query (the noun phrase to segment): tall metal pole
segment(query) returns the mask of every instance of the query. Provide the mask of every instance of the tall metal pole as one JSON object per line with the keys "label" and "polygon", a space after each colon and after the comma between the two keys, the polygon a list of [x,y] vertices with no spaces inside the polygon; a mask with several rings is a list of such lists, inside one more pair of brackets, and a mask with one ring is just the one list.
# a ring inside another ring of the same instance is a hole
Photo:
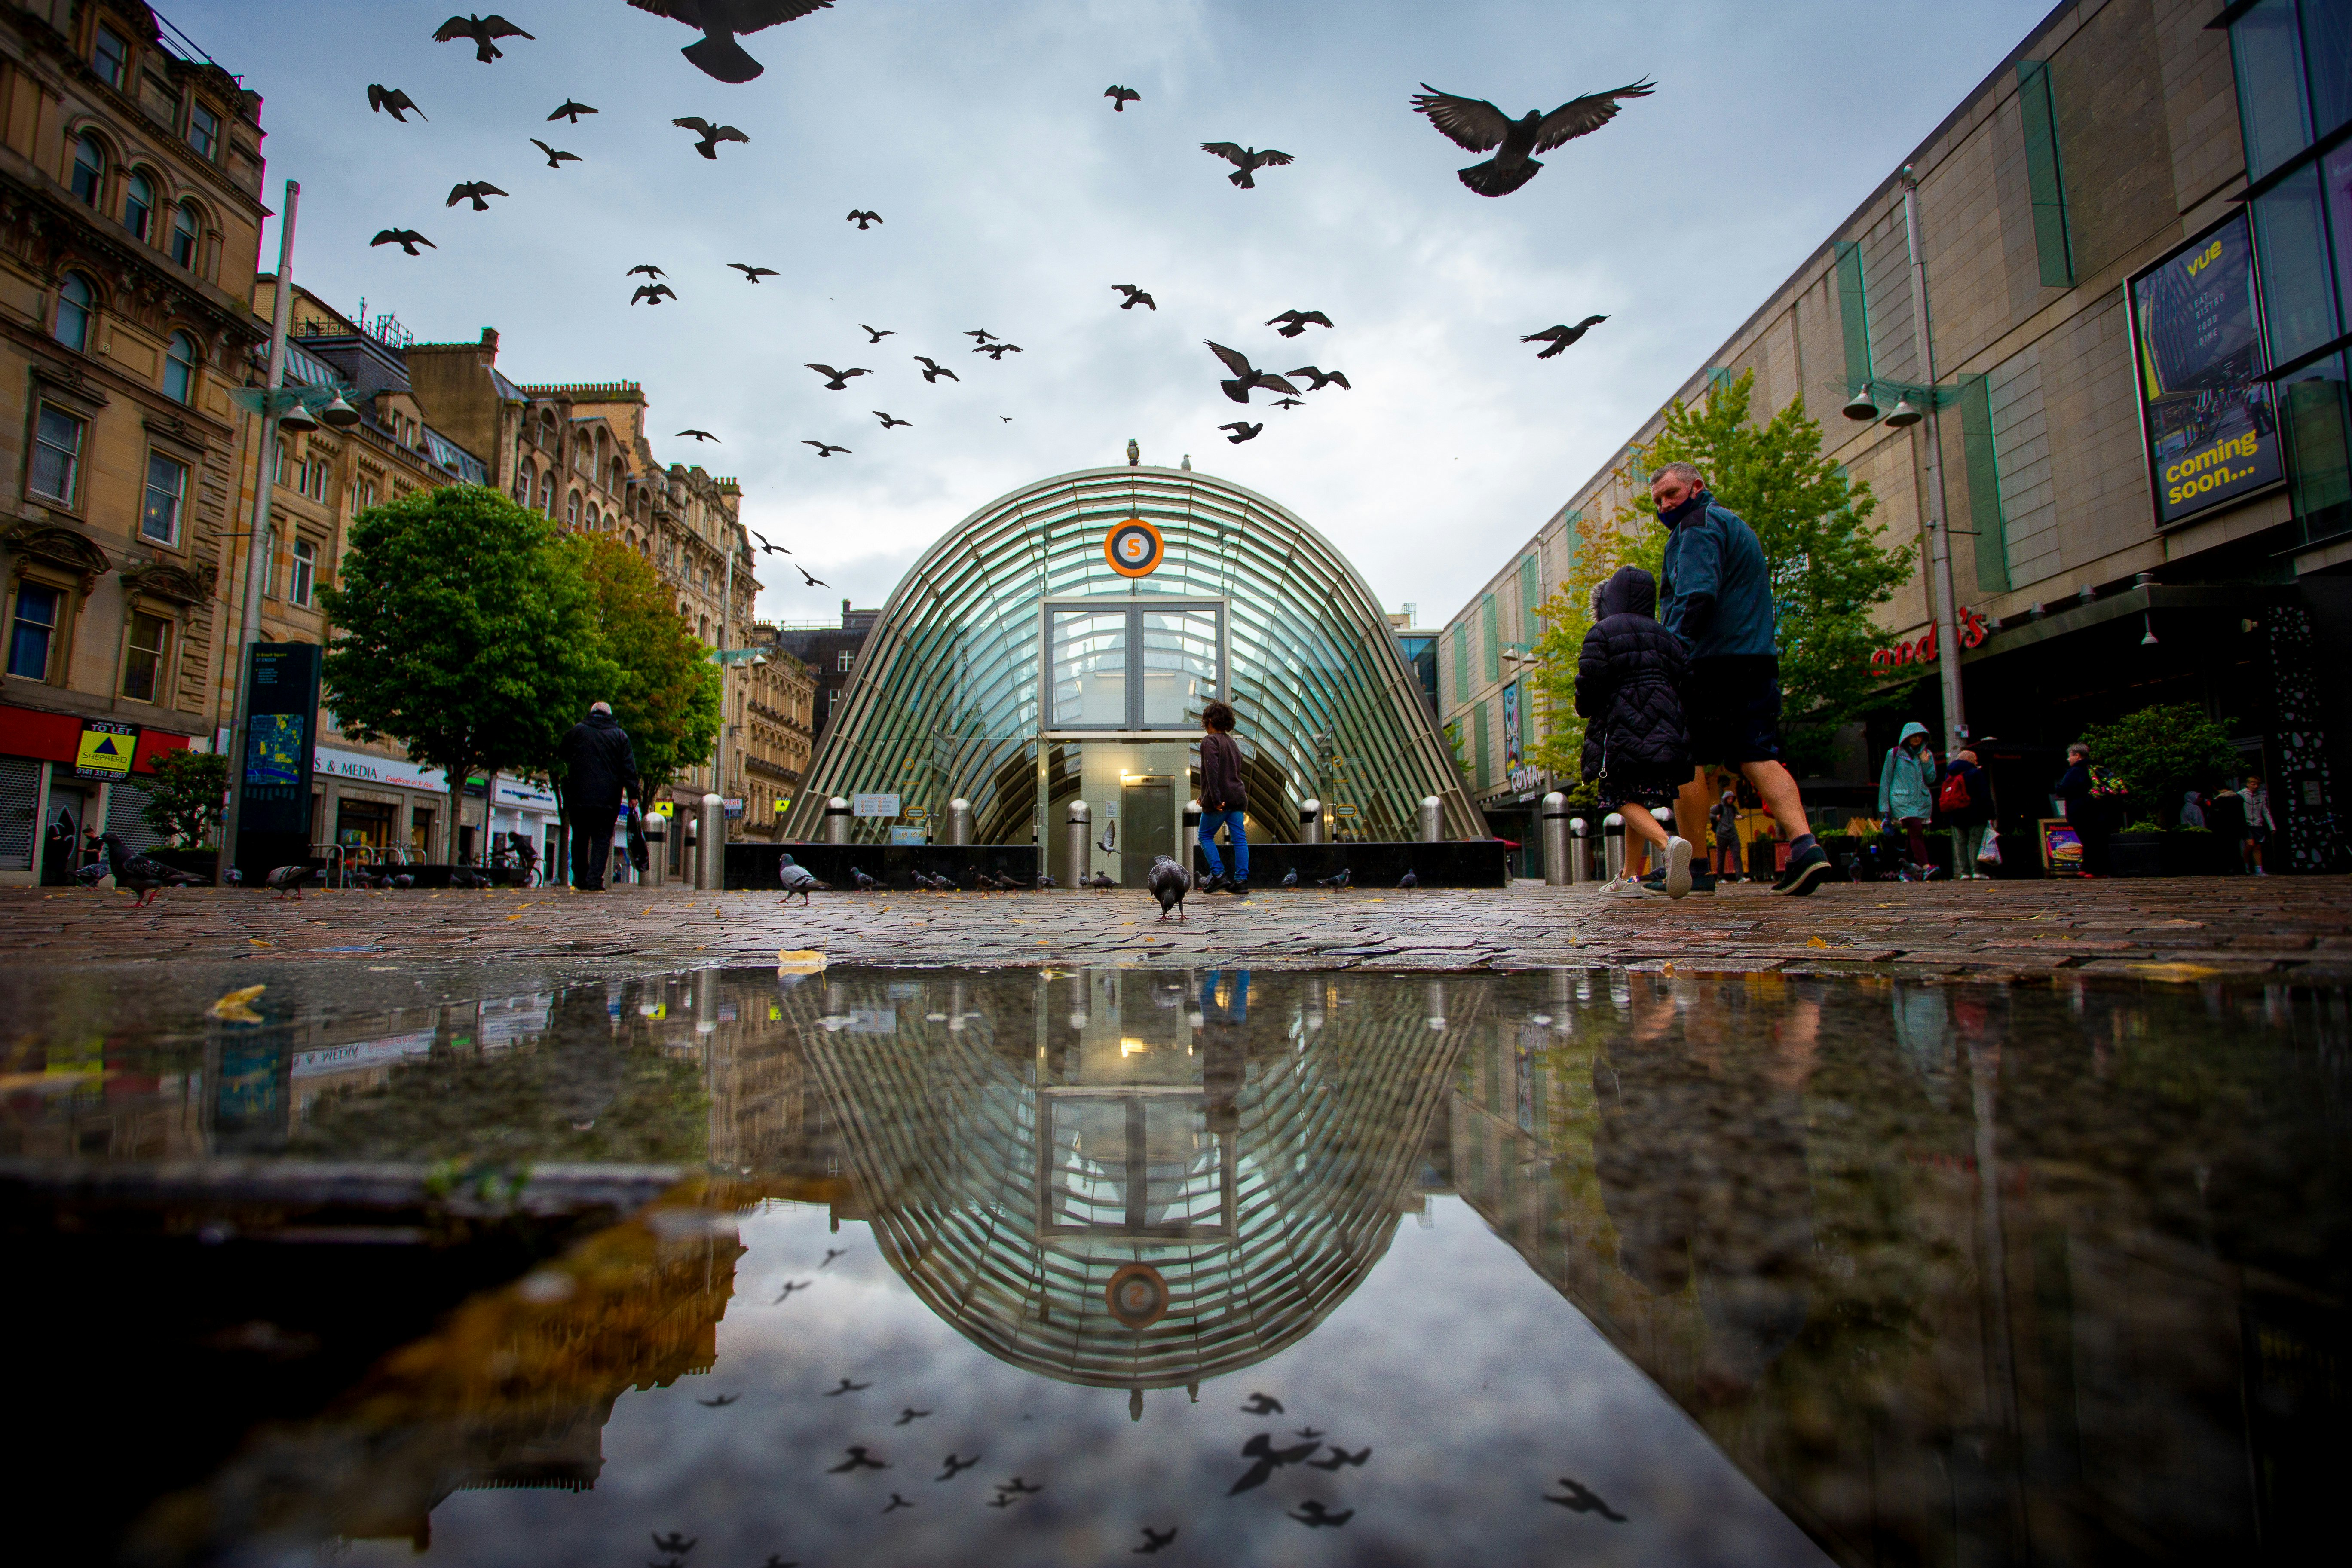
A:
{"label": "tall metal pole", "polygon": [[271,529],[275,447],[279,421],[278,395],[283,384],[292,297],[290,265],[299,195],[299,181],[286,181],[273,311],[272,333],[257,464],[257,495],[247,551],[239,637],[235,657],[236,700],[228,749],[228,792],[215,885],[224,886],[235,862],[239,828],[241,785],[250,716],[250,649],[259,639],[263,596],[274,555]]}
{"label": "tall metal pole", "polygon": [[1927,402],[1924,426],[1928,501],[1927,529],[1932,582],[1930,597],[1938,648],[1937,663],[1942,689],[1946,755],[1964,746],[1968,732],[1961,676],[1957,600],[1952,570],[1937,391],[1937,376],[1929,326],[1924,258],[1917,216],[1917,179],[1912,167],[1906,164],[1901,176],[1915,333]]}

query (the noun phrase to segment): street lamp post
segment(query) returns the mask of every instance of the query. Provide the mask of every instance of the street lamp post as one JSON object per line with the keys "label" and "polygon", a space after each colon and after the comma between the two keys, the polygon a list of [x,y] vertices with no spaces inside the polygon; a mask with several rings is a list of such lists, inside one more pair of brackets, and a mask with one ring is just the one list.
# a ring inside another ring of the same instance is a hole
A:
{"label": "street lamp post", "polygon": [[1917,178],[1912,166],[1906,164],[1901,175],[1915,336],[1926,390],[1925,440],[1928,505],[1927,531],[1932,580],[1931,606],[1936,625],[1947,755],[1965,745],[1968,732],[1960,665],[1961,649],[1952,565],[1941,445],[1937,380],[1929,326],[1924,258],[1917,213]]}
{"label": "street lamp post", "polygon": [[234,670],[236,699],[228,748],[228,787],[215,885],[225,886],[236,858],[240,814],[241,782],[250,717],[250,649],[259,639],[263,595],[274,554],[271,529],[275,445],[283,413],[278,402],[284,380],[292,296],[290,265],[299,195],[299,181],[286,181],[267,382],[257,460],[257,494],[247,550],[240,627]]}

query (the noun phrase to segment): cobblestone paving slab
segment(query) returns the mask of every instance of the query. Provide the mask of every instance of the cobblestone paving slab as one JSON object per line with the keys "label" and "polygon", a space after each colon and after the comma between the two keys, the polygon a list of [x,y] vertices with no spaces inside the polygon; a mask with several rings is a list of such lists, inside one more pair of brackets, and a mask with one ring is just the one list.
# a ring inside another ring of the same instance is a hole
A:
{"label": "cobblestone paving slab", "polygon": [[133,964],[264,960],[277,964],[440,965],[525,958],[664,967],[772,962],[778,949],[817,950],[836,964],[1014,966],[1088,963],[1267,968],[1501,969],[1677,965],[1677,971],[1954,976],[2032,983],[2066,973],[2158,981],[2273,975],[2336,985],[2352,978],[2352,878],[1830,885],[1808,900],[1783,900],[1746,884],[1679,901],[1601,900],[1591,889],[1326,892],[1195,898],[1184,921],[1160,921],[1141,893],[819,895],[808,908],[771,892],[499,890],[488,892],[314,892],[299,901],[211,889],[169,890],[143,911],[114,890],[0,889],[0,941],[17,962]]}

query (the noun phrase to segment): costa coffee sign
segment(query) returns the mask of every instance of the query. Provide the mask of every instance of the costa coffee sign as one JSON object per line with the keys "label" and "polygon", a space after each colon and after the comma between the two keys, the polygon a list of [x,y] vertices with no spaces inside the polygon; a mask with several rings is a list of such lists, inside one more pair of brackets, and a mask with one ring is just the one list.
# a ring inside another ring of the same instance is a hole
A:
{"label": "costa coffee sign", "polygon": [[[1937,628],[1931,626],[1921,638],[1874,651],[1869,663],[1874,673],[1885,673],[1901,666],[1936,662],[1939,654]],[[1983,644],[1989,636],[1989,627],[1979,614],[1971,608],[1962,606],[1958,614],[1959,636],[1964,649],[1972,649]]]}

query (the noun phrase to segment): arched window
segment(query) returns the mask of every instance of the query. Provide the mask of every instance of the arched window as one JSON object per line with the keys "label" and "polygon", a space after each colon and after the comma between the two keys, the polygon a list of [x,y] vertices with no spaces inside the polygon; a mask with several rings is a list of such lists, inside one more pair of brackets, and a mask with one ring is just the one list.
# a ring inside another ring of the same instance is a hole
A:
{"label": "arched window", "polygon": [[192,271],[196,268],[202,227],[198,210],[193,203],[183,203],[174,211],[170,252],[173,261]]}
{"label": "arched window", "polygon": [[163,391],[176,401],[185,404],[193,403],[199,350],[195,342],[186,331],[174,331],[168,342],[163,376]]}
{"label": "arched window", "polygon": [[553,474],[551,470],[542,474],[540,483],[538,510],[544,515],[552,516]]}
{"label": "arched window", "polygon": [[105,157],[102,148],[94,135],[86,132],[75,142],[70,185],[74,195],[87,205],[95,206],[99,204],[105,168]]}
{"label": "arched window", "polygon": [[581,493],[575,489],[569,492],[566,506],[565,521],[568,526],[577,528],[581,520]]}
{"label": "arched window", "polygon": [[519,466],[513,486],[513,498],[519,505],[529,506],[531,493],[531,477],[529,468]]}
{"label": "arched window", "polygon": [[127,182],[123,220],[125,227],[135,237],[143,241],[151,239],[155,201],[152,183],[144,174],[133,173]]}
{"label": "arched window", "polygon": [[80,274],[68,272],[60,280],[54,336],[64,345],[79,352],[87,352],[89,331],[95,298],[91,286]]}
{"label": "arched window", "polygon": [[591,531],[596,531],[602,528],[600,510],[595,502],[592,501],[585,506],[586,527]]}

